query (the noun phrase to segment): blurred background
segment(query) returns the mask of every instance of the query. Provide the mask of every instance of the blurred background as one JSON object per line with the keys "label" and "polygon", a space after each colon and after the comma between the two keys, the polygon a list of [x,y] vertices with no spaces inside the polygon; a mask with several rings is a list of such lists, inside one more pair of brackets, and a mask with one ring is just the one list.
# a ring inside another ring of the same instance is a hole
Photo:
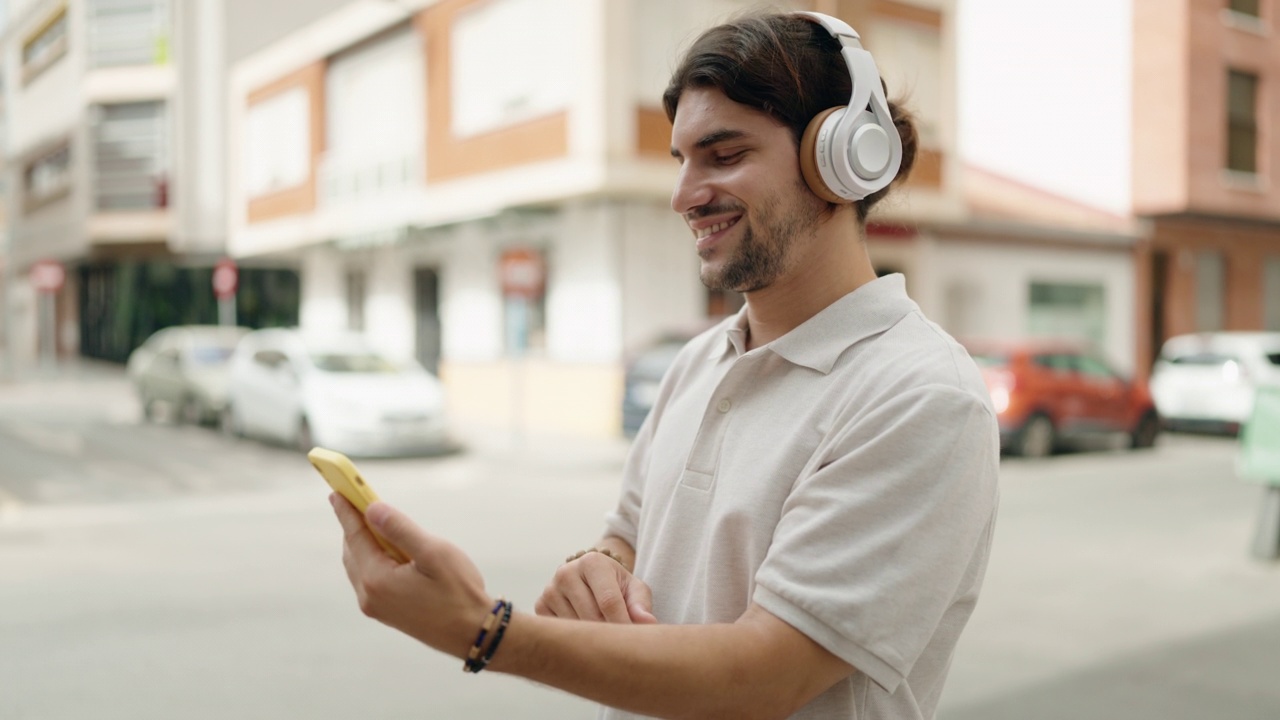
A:
{"label": "blurred background", "polygon": [[[623,459],[670,360],[686,340],[742,306],[741,296],[704,289],[686,227],[668,206],[676,170],[660,96],[680,49],[715,21],[764,4],[740,0],[6,0],[0,15],[0,718],[323,717],[592,717],[589,704],[516,681],[446,682],[446,664],[362,621],[345,587],[322,487],[297,450],[320,444],[366,459],[371,482],[471,552],[526,610],[562,557],[593,541],[613,500]],[[1001,419],[1005,497],[987,595],[960,647],[941,718],[1280,718],[1272,653],[1280,644],[1280,573],[1274,564],[1279,471],[1241,472],[1257,397],[1280,382],[1280,0],[799,0],[774,6],[837,14],[860,31],[894,97],[915,112],[922,146],[909,181],[871,216],[866,243],[879,273],[904,273],[910,296],[979,361]],[[138,680],[141,666],[164,682]]]}

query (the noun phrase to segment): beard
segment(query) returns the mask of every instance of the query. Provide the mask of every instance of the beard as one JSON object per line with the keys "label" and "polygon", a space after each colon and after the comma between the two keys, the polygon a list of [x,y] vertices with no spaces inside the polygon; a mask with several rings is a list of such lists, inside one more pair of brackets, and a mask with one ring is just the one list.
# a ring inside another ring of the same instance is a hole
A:
{"label": "beard", "polygon": [[[748,293],[766,288],[791,267],[793,260],[791,251],[797,238],[803,233],[811,232],[820,218],[824,205],[820,199],[810,194],[806,186],[800,183],[789,192],[784,190],[758,205],[754,212],[747,212],[738,223],[744,224],[742,236],[721,267],[715,268],[704,265],[700,273],[701,282],[710,289]],[[739,207],[708,207],[703,214],[708,215],[743,209]]]}

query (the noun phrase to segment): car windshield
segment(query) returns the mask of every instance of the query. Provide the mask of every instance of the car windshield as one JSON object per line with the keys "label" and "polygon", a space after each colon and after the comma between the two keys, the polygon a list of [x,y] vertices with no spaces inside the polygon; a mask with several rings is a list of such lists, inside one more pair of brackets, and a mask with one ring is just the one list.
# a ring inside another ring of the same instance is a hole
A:
{"label": "car windshield", "polygon": [[189,359],[192,364],[199,365],[217,365],[222,364],[228,361],[234,350],[232,347],[212,346],[194,346],[189,353]]}
{"label": "car windshield", "polygon": [[348,352],[332,352],[328,353],[313,353],[310,357],[315,366],[321,371],[335,373],[388,374],[394,374],[400,372],[399,368],[394,364],[380,356],[372,353]]}
{"label": "car windshield", "polygon": [[1229,362],[1236,362],[1235,358],[1223,354],[1208,352],[1177,356],[1169,359],[1169,362],[1176,365],[1199,366],[1217,366],[1224,365]]}
{"label": "car windshield", "polygon": [[1270,363],[1274,365],[1280,365],[1280,352],[1275,353],[1271,353],[1267,355],[1267,358]]}

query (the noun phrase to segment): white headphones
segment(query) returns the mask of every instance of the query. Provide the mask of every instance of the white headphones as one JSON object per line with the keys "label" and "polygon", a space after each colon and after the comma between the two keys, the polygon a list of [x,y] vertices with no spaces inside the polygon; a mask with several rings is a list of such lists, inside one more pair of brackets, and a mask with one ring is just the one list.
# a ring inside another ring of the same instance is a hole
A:
{"label": "white headphones", "polygon": [[852,95],[848,105],[830,108],[813,117],[801,138],[800,155],[802,174],[812,191],[828,202],[844,204],[858,201],[888,186],[899,172],[902,156],[901,139],[894,124],[874,60],[869,52],[862,48],[859,35],[850,25],[836,18],[816,12],[799,12],[801,16],[822,26],[838,40],[852,80]]}

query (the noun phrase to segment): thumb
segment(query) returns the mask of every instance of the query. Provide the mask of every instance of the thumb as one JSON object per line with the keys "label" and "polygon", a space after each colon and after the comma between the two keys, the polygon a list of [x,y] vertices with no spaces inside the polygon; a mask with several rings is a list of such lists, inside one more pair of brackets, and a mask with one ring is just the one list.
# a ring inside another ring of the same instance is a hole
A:
{"label": "thumb", "polygon": [[369,505],[365,514],[365,518],[374,532],[407,555],[416,557],[427,552],[431,543],[431,538],[407,515],[385,502],[378,501]]}
{"label": "thumb", "polygon": [[627,588],[627,605],[630,617],[634,624],[657,624],[658,620],[652,612],[652,593],[647,585],[633,577]]}

